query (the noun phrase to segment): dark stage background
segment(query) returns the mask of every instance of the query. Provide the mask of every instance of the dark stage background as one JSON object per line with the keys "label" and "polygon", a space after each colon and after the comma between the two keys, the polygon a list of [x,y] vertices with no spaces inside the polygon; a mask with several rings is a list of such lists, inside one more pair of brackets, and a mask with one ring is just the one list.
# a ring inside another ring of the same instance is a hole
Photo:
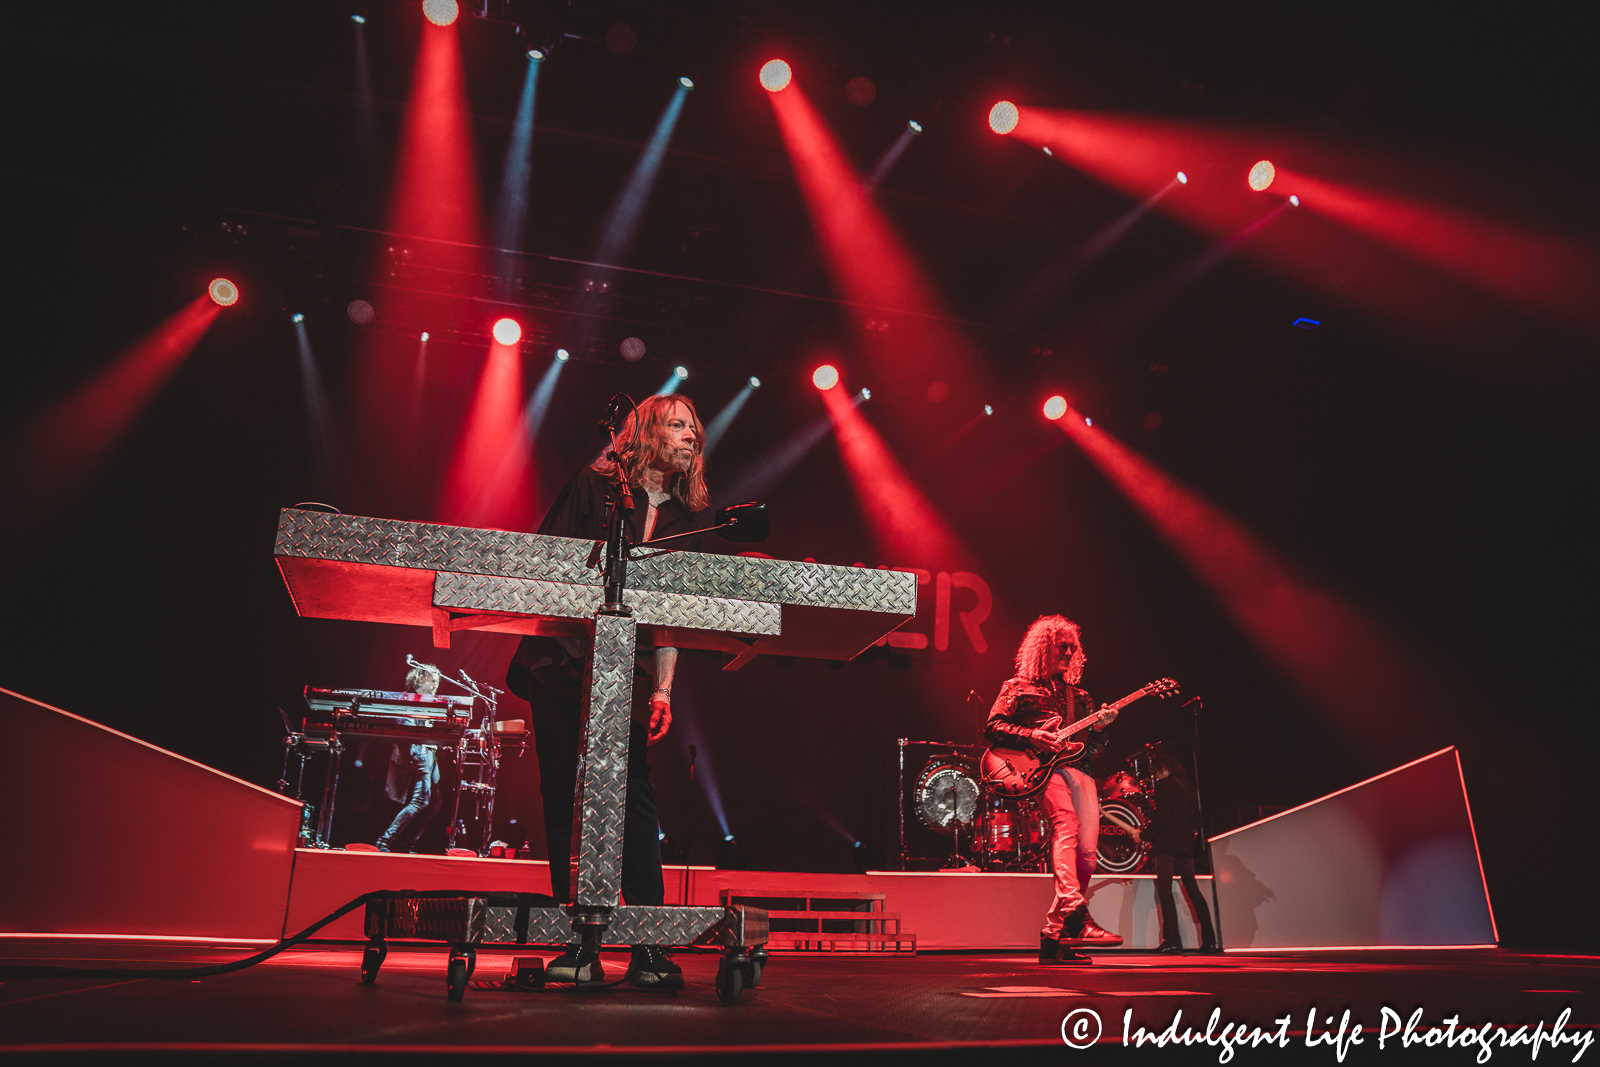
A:
{"label": "dark stage background", "polygon": [[[1206,239],[1157,212],[1042,314],[1011,316],[1009,298],[1059,252],[1129,209],[1124,196],[982,128],[994,98],[1291,130],[1413,158],[1455,179],[1438,193],[1594,242],[1594,207],[1585,199],[1595,118],[1576,27],[1535,6],[1492,23],[1424,11],[1298,13],[1264,5],[1216,15],[1153,4],[1107,12],[1017,5],[931,19],[921,7],[742,3],[640,5],[576,0],[541,76],[519,300],[556,309],[679,73],[697,78],[627,267],[592,339],[563,370],[535,452],[538,510],[598,445],[591,427],[613,391],[650,395],[678,362],[706,421],[760,375],[763,380],[708,462],[712,493],[740,484],[776,447],[827,416],[809,371],[829,355],[874,396],[860,408],[966,547],[964,559],[881,557],[831,435],[780,480],[754,483],[773,511],[772,556],[974,575],[993,594],[980,648],[953,618],[948,650],[881,648],[848,664],[760,659],[731,675],[712,654],[683,655],[673,734],[652,755],[670,857],[714,862],[726,831],[764,869],[845,870],[896,851],[895,738],[977,741],[969,690],[992,698],[1028,621],[1061,610],[1084,624],[1091,692],[1106,702],[1165,674],[1204,699],[1198,769],[1212,819],[1301,803],[1444,746],[1458,744],[1502,938],[1514,947],[1600,948],[1594,912],[1590,569],[1594,337],[1438,280],[1414,322],[1371,313],[1341,274],[1315,286],[1238,255],[1126,329],[1105,329],[1124,296],[1205,248]],[[411,4],[365,4],[373,97],[353,89],[351,7],[302,3],[123,10],[27,30],[36,78],[22,166],[26,281],[14,286],[3,408],[9,435],[226,272],[244,288],[92,477],[48,510],[8,492],[2,684],[263,785],[278,778],[282,727],[302,685],[401,687],[406,652],[499,684],[516,638],[466,632],[436,653],[425,631],[296,618],[270,555],[278,508],[323,499],[349,512],[426,520],[487,352],[477,311],[463,295],[405,297],[367,283],[384,254],[385,196],[421,20]],[[1373,620],[1399,656],[1439,683],[1394,714],[1357,661],[1320,703],[1295,686],[1076,445],[1037,413],[1058,389],[1100,426],[1234,517]],[[988,392],[933,401],[914,352],[893,373],[853,358],[862,315],[833,302],[805,209],[754,69],[784,49],[857,167],[866,169],[914,114],[926,124],[877,197],[950,310]],[[460,24],[483,204],[491,204],[525,62],[505,27],[466,17]],[[353,417],[369,361],[415,375],[418,329],[436,330],[423,370],[425,414],[408,455],[370,453]],[[289,311],[302,311],[343,444],[343,467],[314,447]],[[1141,743],[1187,740],[1176,702],[1125,711],[1101,772]],[[528,389],[546,372],[562,319],[535,310],[522,360]],[[1287,214],[1269,232],[1280,247],[1322,239],[1310,214]],[[880,89],[870,108],[851,107],[838,87],[865,71]],[[601,41],[622,20],[635,26],[640,48],[617,57]],[[371,329],[350,324],[343,307],[361,295],[379,307]],[[14,754],[51,762],[74,788],[71,752]],[[650,345],[638,364],[615,355],[629,334]],[[932,584],[911,632],[933,633]],[[699,783],[686,781],[689,744],[699,750]],[[972,588],[955,590],[954,612],[976,607]]]}

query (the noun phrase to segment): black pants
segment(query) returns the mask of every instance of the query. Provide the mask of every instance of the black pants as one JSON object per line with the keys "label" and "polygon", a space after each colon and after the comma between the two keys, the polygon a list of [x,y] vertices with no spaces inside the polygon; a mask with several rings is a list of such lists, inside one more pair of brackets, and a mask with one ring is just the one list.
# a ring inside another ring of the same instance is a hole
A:
{"label": "black pants", "polygon": [[1196,880],[1193,858],[1156,854],[1155,893],[1161,916],[1162,940],[1164,944],[1182,945],[1175,900],[1172,892],[1171,883],[1175,870],[1180,876],[1184,891],[1200,929],[1202,947],[1215,948],[1217,941],[1209,910]]}
{"label": "black pants", "polygon": [[[530,694],[531,717],[540,771],[540,785],[553,896],[562,902],[571,900],[570,861],[574,795],[578,752],[577,737],[581,698],[536,686]],[[623,840],[621,894],[628,905],[661,905],[665,903],[658,820],[647,754],[648,728],[635,721],[631,724]]]}

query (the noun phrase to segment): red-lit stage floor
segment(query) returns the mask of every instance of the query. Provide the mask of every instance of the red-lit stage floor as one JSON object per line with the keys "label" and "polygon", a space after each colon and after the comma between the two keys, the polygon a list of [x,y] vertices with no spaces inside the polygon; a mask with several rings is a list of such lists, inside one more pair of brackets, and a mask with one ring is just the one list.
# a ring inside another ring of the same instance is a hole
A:
{"label": "red-lit stage floor", "polygon": [[[359,983],[359,946],[342,944],[293,950],[249,970],[197,981],[36,978],[7,980],[0,987],[0,1052],[46,1054],[164,1050],[269,1060],[337,1052],[460,1052],[552,1054],[824,1051],[908,1062],[976,1062],[977,1046],[1008,1047],[1007,1059],[1064,1063],[1127,1058],[1135,1053],[1121,1046],[1124,1011],[1132,1010],[1132,1026],[1164,1031],[1179,1010],[1202,1030],[1213,1008],[1222,1009],[1218,1027],[1241,1021],[1273,1031],[1282,1016],[1291,1017],[1289,1048],[1243,1050],[1235,1062],[1339,1062],[1332,1047],[1305,1047],[1306,1014],[1341,1016],[1346,1009],[1369,1029],[1344,1062],[1477,1062],[1478,1049],[1396,1049],[1394,1037],[1380,1053],[1372,1033],[1386,1005],[1405,1016],[1421,1007],[1423,1031],[1458,1014],[1462,1023],[1553,1024],[1570,1008],[1564,1035],[1591,1033],[1600,1016],[1600,958],[1519,955],[1495,951],[1177,958],[1133,953],[1099,953],[1092,968],[1042,968],[1017,955],[964,953],[895,958],[774,957],[758,988],[725,1006],[712,990],[715,956],[679,954],[690,984],[675,996],[621,987],[585,992],[567,989],[525,993],[471,989],[459,1004],[446,1000],[443,946],[395,946],[372,987]],[[1,947],[9,962],[151,966],[221,962],[240,950],[154,944],[12,941]],[[1061,1039],[1063,1017],[1088,1008],[1103,1021],[1102,1043],[1091,1053],[1069,1053]],[[1219,1062],[1216,1047],[1145,1049],[1165,1062]],[[474,980],[503,978],[513,951],[484,950]],[[1572,1063],[1574,1045],[1543,1045],[1540,1063]],[[1497,1049],[1491,1063],[1529,1063],[1527,1047]],[[608,977],[620,975],[626,956],[607,956]]]}

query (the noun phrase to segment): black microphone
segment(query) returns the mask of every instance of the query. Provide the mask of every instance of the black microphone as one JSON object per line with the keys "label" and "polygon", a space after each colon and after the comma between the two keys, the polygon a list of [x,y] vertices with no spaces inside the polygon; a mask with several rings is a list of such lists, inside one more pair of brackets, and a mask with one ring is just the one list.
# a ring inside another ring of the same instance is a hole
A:
{"label": "black microphone", "polygon": [[618,431],[623,405],[623,394],[618,393],[610,399],[605,415],[596,427],[601,437],[610,438]]}
{"label": "black microphone", "polygon": [[1187,707],[1192,704],[1197,706],[1197,710],[1202,711],[1205,709],[1201,697],[1197,696],[1185,702],[1183,707]]}

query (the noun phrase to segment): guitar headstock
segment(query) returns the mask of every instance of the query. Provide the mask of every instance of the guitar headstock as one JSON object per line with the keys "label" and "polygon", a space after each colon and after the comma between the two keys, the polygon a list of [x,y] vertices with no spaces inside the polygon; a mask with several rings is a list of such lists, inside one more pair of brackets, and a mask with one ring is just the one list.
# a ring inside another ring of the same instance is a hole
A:
{"label": "guitar headstock", "polygon": [[1145,686],[1145,695],[1156,696],[1163,699],[1176,695],[1180,687],[1177,681],[1169,677],[1160,679]]}

